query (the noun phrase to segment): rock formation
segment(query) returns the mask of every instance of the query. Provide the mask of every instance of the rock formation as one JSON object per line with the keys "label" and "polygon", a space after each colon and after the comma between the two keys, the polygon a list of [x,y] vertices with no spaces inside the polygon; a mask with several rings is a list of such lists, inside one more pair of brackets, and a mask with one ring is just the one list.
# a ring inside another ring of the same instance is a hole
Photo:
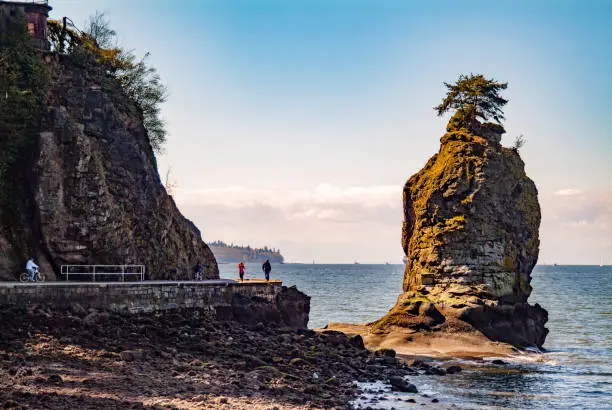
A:
{"label": "rock formation", "polygon": [[276,296],[273,302],[268,301],[263,298],[255,296],[242,296],[238,293],[234,294],[232,300],[230,309],[216,309],[217,319],[228,320],[232,320],[253,325],[258,323],[271,324],[279,324],[285,326],[306,329],[309,320],[310,306],[310,297],[300,291],[294,286],[290,287],[282,286],[281,290]]}
{"label": "rock formation", "polygon": [[539,250],[538,232],[541,218],[535,184],[525,175],[524,164],[517,151],[500,145],[503,128],[496,124],[465,121],[460,110],[449,122],[446,133],[441,139],[440,151],[429,160],[424,168],[410,178],[403,189],[404,219],[402,244],[408,260],[404,277],[404,292],[391,312],[374,325],[380,327],[397,325],[419,329],[442,327],[465,328],[467,323],[493,340],[507,342],[516,346],[542,346],[546,336],[547,312],[538,305],[532,306],[526,302],[531,292],[531,272],[536,263]]}
{"label": "rock formation", "polygon": [[57,274],[61,264],[142,264],[146,266],[148,279],[187,278],[191,268],[199,259],[204,267],[206,278],[218,278],[218,268],[213,254],[201,238],[200,233],[193,223],[183,217],[161,183],[153,151],[144,127],[140,110],[121,92],[120,87],[99,68],[80,66],[68,57],[49,55],[46,60],[51,74],[47,114],[43,120],[38,139],[27,160],[17,165],[22,168],[20,199],[21,207],[12,213],[18,215],[0,229],[0,279],[14,279],[22,268],[28,253],[32,253],[47,275]]}

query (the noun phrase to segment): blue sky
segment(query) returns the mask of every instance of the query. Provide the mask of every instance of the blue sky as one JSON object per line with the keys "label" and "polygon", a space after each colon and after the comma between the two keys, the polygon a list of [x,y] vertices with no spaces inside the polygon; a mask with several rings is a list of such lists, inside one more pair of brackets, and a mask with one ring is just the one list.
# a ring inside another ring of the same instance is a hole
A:
{"label": "blue sky", "polygon": [[602,257],[612,264],[612,139],[610,121],[612,110],[612,2],[608,1],[257,1],[177,1],[51,0],[53,17],[69,16],[79,26],[96,10],[107,11],[123,45],[141,54],[151,51],[151,61],[167,84],[171,95],[163,110],[170,134],[164,155],[158,156],[162,175],[170,167],[176,203],[201,228],[204,238],[279,247],[290,261],[351,262],[400,261],[401,185],[437,151],[447,118],[436,118],[433,108],[444,95],[443,81],[454,81],[459,73],[477,72],[509,83],[505,145],[522,133],[528,141],[521,151],[528,173],[537,184],[543,213],[540,261],[551,263],[600,263]]}

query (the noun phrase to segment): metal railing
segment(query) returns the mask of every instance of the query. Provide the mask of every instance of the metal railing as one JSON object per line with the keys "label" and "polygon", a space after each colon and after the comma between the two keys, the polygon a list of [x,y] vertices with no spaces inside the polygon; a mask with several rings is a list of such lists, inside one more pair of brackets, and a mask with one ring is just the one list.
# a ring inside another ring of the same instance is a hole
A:
{"label": "metal railing", "polygon": [[121,281],[125,282],[125,275],[136,275],[140,276],[140,280],[143,281],[145,276],[145,265],[61,265],[61,275],[66,277],[66,280],[70,280],[70,275],[90,275],[95,282],[96,276],[101,276],[116,275],[121,277]]}
{"label": "metal railing", "polygon": [[20,3],[33,4],[48,5],[48,0],[4,0],[1,2],[8,3]]}

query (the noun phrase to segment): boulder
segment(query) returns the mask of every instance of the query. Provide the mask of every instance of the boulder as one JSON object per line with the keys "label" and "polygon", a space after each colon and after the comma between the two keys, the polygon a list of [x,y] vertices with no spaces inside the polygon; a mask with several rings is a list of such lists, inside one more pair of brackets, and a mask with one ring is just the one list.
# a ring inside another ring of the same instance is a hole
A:
{"label": "boulder", "polygon": [[363,339],[361,335],[355,335],[351,337],[350,337],[348,341],[348,344],[358,349],[363,350],[365,349],[365,347]]}
{"label": "boulder", "polygon": [[395,350],[386,348],[380,348],[375,351],[375,354],[378,356],[386,357],[395,358],[396,354]]}
{"label": "boulder", "polygon": [[309,320],[310,304],[310,297],[298,290],[296,286],[287,287],[283,286],[281,292],[277,295],[276,302],[277,307],[280,313],[280,318],[281,322],[291,327],[300,328],[306,328]]}
{"label": "boulder", "polygon": [[125,350],[120,353],[121,360],[122,360],[126,362],[130,362],[142,360],[144,357],[144,352],[141,350]]}
{"label": "boulder", "polygon": [[412,384],[407,381],[402,377],[398,376],[393,376],[389,378],[389,382],[393,391],[405,392],[410,393],[418,393],[418,389]]}
{"label": "boulder", "polygon": [[298,290],[295,286],[289,287],[283,286],[272,301],[256,295],[245,295],[238,293],[233,294],[230,307],[224,306],[215,308],[215,315],[217,320],[226,321],[237,321],[248,325],[253,331],[264,332],[269,324],[280,324],[293,329],[306,329],[308,324],[310,307],[310,297]]}

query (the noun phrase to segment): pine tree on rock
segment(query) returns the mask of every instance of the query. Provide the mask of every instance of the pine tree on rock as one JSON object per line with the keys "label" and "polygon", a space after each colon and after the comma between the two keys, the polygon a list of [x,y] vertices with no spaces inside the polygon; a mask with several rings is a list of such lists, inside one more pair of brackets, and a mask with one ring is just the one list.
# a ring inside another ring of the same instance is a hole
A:
{"label": "pine tree on rock", "polygon": [[501,125],[501,121],[505,119],[502,110],[503,106],[509,101],[503,98],[499,93],[507,88],[508,83],[497,82],[493,79],[487,79],[481,74],[473,74],[467,75],[461,74],[455,84],[444,83],[448,90],[447,94],[442,103],[434,108],[440,116],[452,110],[463,112],[463,118],[467,121],[473,121],[479,119],[486,121],[492,119]]}

